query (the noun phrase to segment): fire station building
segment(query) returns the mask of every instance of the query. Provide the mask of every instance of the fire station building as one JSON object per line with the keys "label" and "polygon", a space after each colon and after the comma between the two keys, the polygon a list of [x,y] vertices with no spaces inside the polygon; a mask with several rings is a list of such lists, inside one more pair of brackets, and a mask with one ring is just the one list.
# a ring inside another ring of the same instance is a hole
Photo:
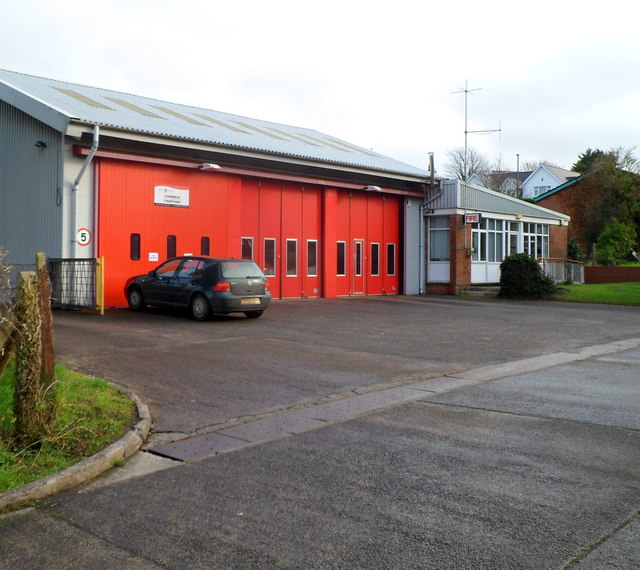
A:
{"label": "fire station building", "polygon": [[[488,278],[480,269],[472,272],[472,264],[493,263],[507,251],[506,245],[524,248],[523,214],[533,225],[534,239],[539,229],[554,241],[550,226],[567,226],[568,217],[500,196],[463,203],[451,197],[452,187],[430,177],[430,173],[318,131],[274,123],[107,90],[0,70],[0,245],[9,252],[8,263],[30,264],[37,250],[59,259],[104,258],[105,306],[126,305],[123,286],[129,276],[146,273],[171,256],[191,254],[254,259],[269,278],[273,299],[421,293],[428,291],[454,293],[475,274]],[[465,223],[465,212],[475,204],[495,210],[478,212],[485,219],[500,219],[500,229],[520,238],[502,237],[497,255],[495,221],[483,229],[482,221]],[[494,236],[493,253],[482,258],[480,244]],[[476,188],[479,197],[489,191]],[[446,232],[447,246],[441,244]]]}

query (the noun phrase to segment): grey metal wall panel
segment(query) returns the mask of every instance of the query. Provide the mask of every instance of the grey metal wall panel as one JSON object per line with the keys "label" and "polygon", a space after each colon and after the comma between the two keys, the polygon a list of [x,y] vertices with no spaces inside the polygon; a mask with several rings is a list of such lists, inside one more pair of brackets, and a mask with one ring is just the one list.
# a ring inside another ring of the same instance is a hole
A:
{"label": "grey metal wall panel", "polygon": [[423,271],[423,266],[420,255],[422,234],[421,235],[422,212],[421,207],[422,199],[413,198],[404,200],[405,221],[404,226],[404,247],[405,251],[404,270],[404,293],[407,295],[414,295],[419,293],[421,285],[420,280],[420,276]]}
{"label": "grey metal wall panel", "polygon": [[9,251],[8,262],[14,264],[33,264],[36,252],[43,251],[50,257],[61,257],[62,207],[61,201],[62,135],[51,128],[0,100],[0,246]]}

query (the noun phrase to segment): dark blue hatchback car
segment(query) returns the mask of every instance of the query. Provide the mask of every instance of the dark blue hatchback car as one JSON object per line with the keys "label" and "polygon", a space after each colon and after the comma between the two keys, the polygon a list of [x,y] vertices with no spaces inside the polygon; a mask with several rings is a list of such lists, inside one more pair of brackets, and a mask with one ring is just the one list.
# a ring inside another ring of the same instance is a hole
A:
{"label": "dark blue hatchback car", "polygon": [[239,312],[244,314],[249,318],[259,318],[270,303],[271,297],[268,287],[268,281],[260,269],[253,261],[236,259],[222,259],[200,256],[184,256],[170,259],[146,275],[141,275],[128,279],[125,285],[125,292],[130,310],[139,311],[149,305],[187,308],[194,319],[201,321],[208,319],[213,313],[226,314]]}

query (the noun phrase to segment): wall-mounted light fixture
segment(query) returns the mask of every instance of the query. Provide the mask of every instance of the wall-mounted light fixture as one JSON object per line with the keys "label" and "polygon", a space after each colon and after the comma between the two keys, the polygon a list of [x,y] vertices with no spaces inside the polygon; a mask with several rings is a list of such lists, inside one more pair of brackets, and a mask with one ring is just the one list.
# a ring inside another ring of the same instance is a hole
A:
{"label": "wall-mounted light fixture", "polygon": [[45,141],[39,140],[35,143],[35,146],[40,149],[46,148],[47,147],[47,143]]}
{"label": "wall-mounted light fixture", "polygon": [[200,165],[200,170],[205,170],[203,171],[212,170],[217,170],[221,169],[221,166],[217,164],[209,163],[204,163]]}
{"label": "wall-mounted light fixture", "polygon": [[523,218],[523,215],[521,214],[516,214],[515,218],[516,216],[516,220],[517,219],[519,220]]}
{"label": "wall-mounted light fixture", "polygon": [[367,185],[369,186],[365,186],[364,189],[366,191],[374,191],[379,192],[382,190],[381,187],[373,185]]}

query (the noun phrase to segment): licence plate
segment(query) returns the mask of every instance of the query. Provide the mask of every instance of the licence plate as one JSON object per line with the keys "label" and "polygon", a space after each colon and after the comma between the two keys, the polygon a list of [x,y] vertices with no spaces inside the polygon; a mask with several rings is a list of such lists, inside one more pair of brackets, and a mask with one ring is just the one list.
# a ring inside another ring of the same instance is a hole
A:
{"label": "licence plate", "polygon": [[260,304],[260,299],[258,298],[242,298],[241,300],[241,304]]}

